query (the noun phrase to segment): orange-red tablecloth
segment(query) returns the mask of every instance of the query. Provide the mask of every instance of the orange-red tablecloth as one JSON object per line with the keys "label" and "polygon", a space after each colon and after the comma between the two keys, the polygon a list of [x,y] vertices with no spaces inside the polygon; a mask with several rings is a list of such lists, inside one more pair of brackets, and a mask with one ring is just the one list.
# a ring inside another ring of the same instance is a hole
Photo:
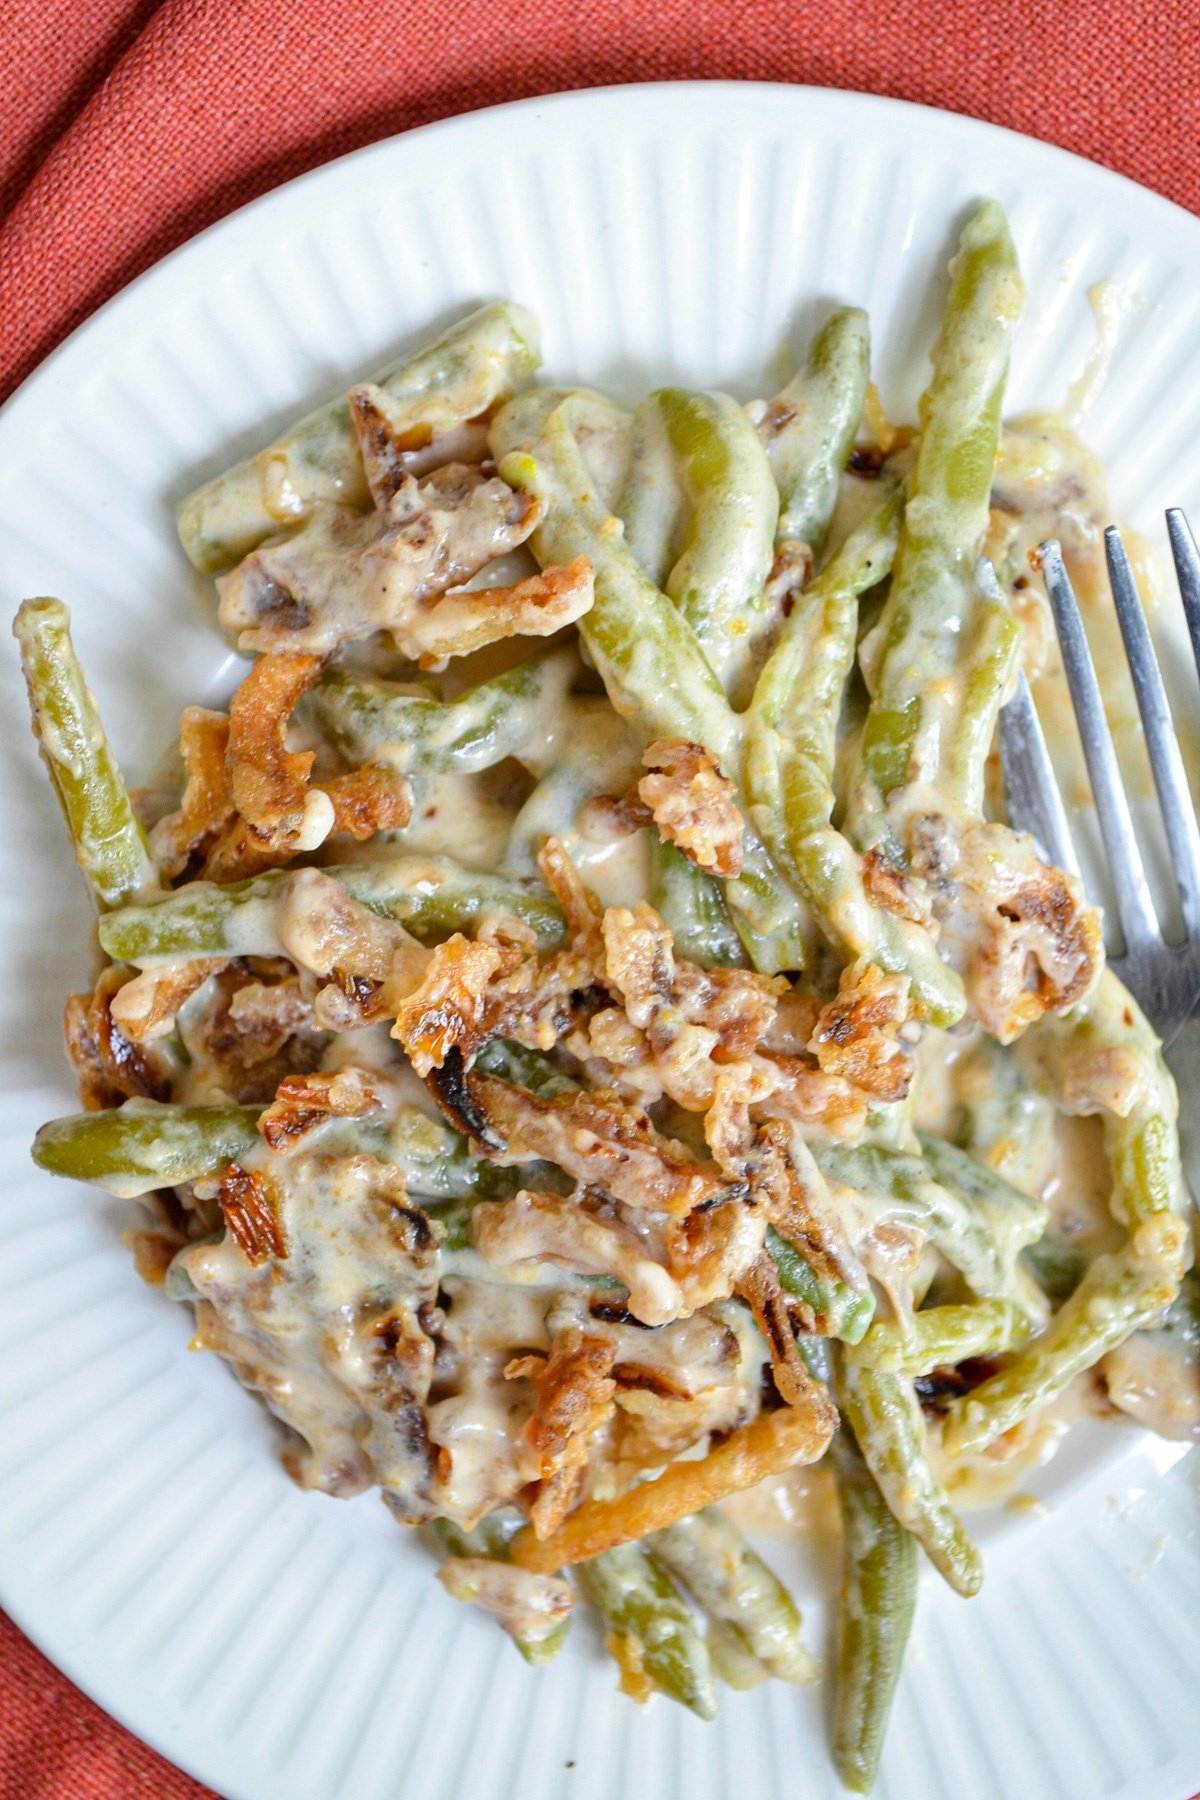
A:
{"label": "orange-red tablecloth", "polygon": [[[975,115],[1041,137],[1108,165],[1200,212],[1200,14],[1189,0],[989,0],[973,9],[956,0],[573,0],[485,0],[468,10],[450,0],[307,0],[301,7],[254,0],[8,0],[0,15],[0,396],[8,393],[62,337],[133,276],[209,222],[287,178],[361,144],[457,112],[519,97],[596,84],[698,77],[784,80],[881,92]],[[169,1767],[86,1701],[0,1615],[0,1800],[193,1800],[207,1791]]]}

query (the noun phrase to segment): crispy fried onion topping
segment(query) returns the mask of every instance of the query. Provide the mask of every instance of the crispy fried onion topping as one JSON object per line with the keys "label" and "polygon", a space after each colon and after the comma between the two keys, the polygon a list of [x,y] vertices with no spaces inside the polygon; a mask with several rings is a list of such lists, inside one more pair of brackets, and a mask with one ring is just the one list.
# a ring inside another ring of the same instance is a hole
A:
{"label": "crispy fried onion topping", "polygon": [[320,784],[310,782],[315,752],[287,750],[286,737],[293,709],[317,679],[322,663],[319,657],[283,653],[258,658],[231,701],[228,716],[193,706],[180,717],[180,746],[187,777],[179,809],[154,825],[150,841],[166,873],[180,875],[194,857],[200,859],[198,873],[213,880],[234,881],[286,863],[333,835],[347,834],[359,840],[405,825],[411,816],[412,791],[404,778],[382,764],[369,764]]}
{"label": "crispy fried onion topping", "polygon": [[488,424],[485,418],[469,420],[448,429],[436,430],[426,422],[398,425],[394,402],[386,389],[366,381],[350,389],[347,398],[358,441],[368,487],[377,507],[386,505],[407,478],[448,463],[474,464],[486,460]]}
{"label": "crispy fried onion topping", "polygon": [[337,881],[319,870],[307,867],[289,876],[288,893],[280,909],[277,928],[283,949],[299,966],[325,981],[314,1001],[314,1018],[324,1029],[344,1031],[394,1017],[423,978],[432,955],[397,921],[385,918],[349,896]]}
{"label": "crispy fried onion topping", "polygon": [[538,522],[541,505],[530,495],[512,491],[487,464],[447,463],[419,479],[401,466],[402,450],[388,439],[386,420],[369,390],[358,389],[351,406],[376,507],[365,515],[336,504],[320,504],[292,535],[261,546],[218,582],[221,625],[238,635],[241,649],[302,651],[324,655],[341,644],[387,630],[402,655],[429,663],[517,634],[547,635],[579,617],[593,603],[592,571],[585,558],[509,587],[446,594],[469,580],[488,563],[524,543]]}
{"label": "crispy fried onion topping", "polygon": [[637,791],[661,833],[698,867],[726,879],[739,875],[742,864],[743,820],[735,804],[735,788],[702,745],[682,739],[662,739],[652,742],[644,752],[643,763],[650,772],[638,780]]}
{"label": "crispy fried onion topping", "polygon": [[279,1085],[274,1099],[257,1120],[257,1129],[272,1150],[278,1152],[285,1150],[333,1117],[361,1117],[378,1109],[380,1101],[367,1073],[348,1064],[333,1073],[313,1073],[286,1077]]}
{"label": "crispy fried onion topping", "polygon": [[522,1163],[536,1158],[553,1162],[576,1180],[601,1187],[630,1206],[681,1215],[729,1195],[729,1179],[713,1165],[696,1162],[682,1146],[660,1136],[645,1114],[635,1113],[614,1094],[602,1091],[571,1093],[545,1098],[494,1076],[459,1069],[460,1081],[452,1085],[440,1079],[441,1071],[431,1078],[430,1087],[450,1120],[473,1137],[484,1154],[501,1163]]}
{"label": "crispy fried onion topping", "polygon": [[419,986],[409,994],[398,1009],[393,1035],[402,1042],[419,1076],[441,1067],[451,1049],[466,1057],[471,1057],[498,1033],[497,996],[490,991],[494,982],[513,972],[525,959],[517,945],[478,941],[456,934],[435,949]]}
{"label": "crispy fried onion topping", "polygon": [[943,815],[929,815],[916,819],[910,836],[913,872],[927,883],[934,914],[941,927],[941,948],[961,971],[974,1017],[1000,1043],[1009,1043],[1043,1013],[1063,1013],[1083,998],[1097,981],[1104,960],[1100,920],[1074,877],[1039,861],[1031,839],[996,823],[960,824]]}
{"label": "crispy fried onion topping", "polygon": [[788,1306],[781,1285],[776,1262],[765,1249],[740,1279],[737,1291],[748,1303],[770,1351],[775,1386],[784,1403],[792,1406],[804,1404],[814,1389],[814,1383],[799,1352]]}
{"label": "crispy fried onion topping", "polygon": [[112,1020],[131,1043],[146,1044],[167,1036],[173,1029],[178,1011],[207,980],[227,966],[229,958],[195,958],[179,964],[167,964],[147,969],[126,982],[114,994],[111,1006]]}
{"label": "crispy fried onion topping", "polygon": [[313,1016],[311,978],[294,970],[283,958],[236,960],[219,969],[177,1015],[176,1026],[190,1061],[189,1096],[196,1103],[232,1100],[245,1104],[270,1103],[282,1078],[317,1067],[326,1041]]}
{"label": "crispy fried onion topping", "polygon": [[283,1259],[287,1254],[287,1243],[277,1211],[277,1195],[274,1183],[256,1171],[247,1171],[235,1162],[226,1168],[215,1196],[227,1223],[230,1235],[251,1267],[258,1267],[270,1258]]}
{"label": "crispy fried onion topping", "polygon": [[65,1008],[63,1029],[66,1053],[78,1080],[81,1102],[86,1110],[97,1110],[118,1105],[126,1098],[169,1099],[171,1091],[169,1068],[150,1046],[145,1047],[125,1030],[112,1009],[123,984],[123,971],[110,967],[101,974],[92,993],[69,995]]}
{"label": "crispy fried onion topping", "polygon": [[[799,1133],[785,1120],[767,1119],[760,1124],[753,1166],[753,1182],[768,1220],[780,1237],[800,1254],[821,1287],[830,1290],[842,1285],[869,1292],[867,1273],[856,1253],[826,1181]],[[837,1321],[793,1296],[787,1306],[806,1330],[825,1336],[836,1331]]]}
{"label": "crispy fried onion topping", "polygon": [[505,1370],[506,1377],[531,1379],[538,1393],[534,1410],[522,1433],[518,1457],[518,1469],[526,1481],[538,1485],[529,1513],[539,1538],[556,1530],[579,1497],[587,1468],[589,1440],[610,1420],[617,1386],[611,1375],[617,1359],[617,1346],[609,1336],[568,1323],[552,1333],[549,1357],[532,1355],[516,1358]]}
{"label": "crispy fried onion topping", "polygon": [[814,1383],[806,1405],[762,1413],[699,1460],[676,1461],[654,1479],[637,1485],[616,1498],[589,1497],[551,1538],[543,1540],[527,1527],[513,1540],[512,1557],[519,1565],[538,1571],[560,1569],[595,1556],[622,1543],[637,1540],[797,1464],[817,1461],[826,1449],[838,1422],[836,1412],[823,1389]]}
{"label": "crispy fried onion topping", "polygon": [[540,1264],[559,1264],[582,1274],[613,1277],[627,1289],[627,1310],[646,1326],[661,1326],[682,1315],[685,1303],[680,1281],[653,1255],[645,1237],[627,1222],[619,1205],[597,1190],[581,1187],[569,1196],[521,1190],[512,1201],[479,1203],[472,1213],[472,1233],[475,1247],[490,1265],[520,1277],[523,1264],[534,1277]]}
{"label": "crispy fried onion topping", "polygon": [[[819,1002],[799,1002],[784,979],[732,968],[708,970],[675,957],[670,933],[651,907],[600,909],[553,838],[542,851],[541,867],[567,918],[571,944],[543,962],[529,944],[453,938],[433,951],[423,979],[399,1007],[394,1032],[453,1120],[493,1155],[506,1151],[510,1125],[489,1115],[488,1106],[520,1104],[502,1100],[503,1089],[470,1072],[471,1059],[494,1037],[513,1037],[530,1049],[565,1048],[578,1062],[590,1095],[560,1099],[549,1117],[576,1123],[591,1109],[590,1131],[610,1145],[648,1145],[644,1110],[665,1099],[705,1118],[705,1137],[719,1172],[736,1181],[754,1142],[753,1110],[765,1102],[838,1135],[852,1136],[862,1128],[868,1096],[899,1088],[907,1067],[888,1034],[904,1031],[902,982],[860,971],[856,1013],[847,993],[822,1014]],[[608,1182],[589,1138],[589,1156],[559,1163],[574,1176],[625,1197]],[[813,1055],[774,1047],[807,1043],[823,1016],[826,1026]],[[868,1052],[853,1052],[853,1029],[874,1032]],[[546,1141],[550,1128],[543,1119],[538,1138]]]}
{"label": "crispy fried onion topping", "polygon": [[907,1094],[913,1071],[912,1053],[919,1038],[919,1028],[910,1016],[909,977],[887,974],[871,963],[859,961],[842,970],[837,996],[821,1009],[808,1046],[823,1071],[843,1077],[858,1089],[884,1102],[900,1101]]}
{"label": "crispy fried onion topping", "polygon": [[[753,1334],[736,1334],[725,1321],[702,1313],[649,1330],[632,1316],[618,1290],[547,1289],[545,1283],[507,1285],[499,1306],[496,1285],[444,1271],[438,1293],[446,1311],[439,1329],[438,1397],[427,1406],[429,1437],[436,1449],[438,1473],[433,1493],[442,1515],[467,1525],[516,1498],[537,1505],[543,1524],[598,1473],[606,1486],[626,1486],[641,1473],[703,1444],[709,1433],[730,1431],[758,1410],[763,1356]],[[586,1453],[582,1483],[575,1469],[579,1451]]]}

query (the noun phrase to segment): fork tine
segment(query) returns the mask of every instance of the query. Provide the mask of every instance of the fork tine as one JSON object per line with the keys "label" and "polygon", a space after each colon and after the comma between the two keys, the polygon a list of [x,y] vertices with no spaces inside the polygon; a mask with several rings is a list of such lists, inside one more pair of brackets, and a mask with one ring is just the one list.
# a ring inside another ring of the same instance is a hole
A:
{"label": "fork tine", "polygon": [[1054,615],[1070,691],[1080,731],[1101,834],[1113,879],[1117,917],[1127,950],[1160,937],[1159,930],[1133,831],[1133,827],[1086,635],[1057,540],[1049,540],[1040,546],[1042,570]]}
{"label": "fork tine", "polygon": [[1167,526],[1187,623],[1198,671],[1200,671],[1200,554],[1186,517],[1180,508],[1171,508],[1166,513]]}
{"label": "fork tine", "polygon": [[1113,596],[1145,734],[1145,739],[1172,857],[1184,920],[1190,936],[1200,930],[1200,834],[1169,706],[1144,611],[1119,530],[1110,526],[1105,533],[1106,553]]}
{"label": "fork tine", "polygon": [[1001,756],[1011,824],[1016,828],[1032,834],[1040,858],[1079,877],[1079,868],[1060,791],[1026,675],[1020,671],[1016,690],[999,715]]}

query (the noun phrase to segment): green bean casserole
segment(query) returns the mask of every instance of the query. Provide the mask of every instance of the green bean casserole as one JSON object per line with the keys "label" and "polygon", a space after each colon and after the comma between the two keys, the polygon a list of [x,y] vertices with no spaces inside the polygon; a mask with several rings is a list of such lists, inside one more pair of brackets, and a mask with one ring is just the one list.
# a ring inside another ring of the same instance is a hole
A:
{"label": "green bean casserole", "polygon": [[831,311],[786,387],[766,403],[666,387],[626,411],[595,390],[539,387],[537,322],[516,304],[489,304],[189,497],[178,514],[186,556],[217,584],[220,626],[252,660],[225,712],[193,705],[156,781],[130,793],[109,750],[58,600],[27,600],[16,618],[36,735],[96,905],[103,967],[66,1008],[65,1038],[85,1110],[44,1126],[33,1153],[43,1169],[145,1201],[145,1226],[127,1233],[141,1275],[195,1310],[195,1346],[214,1350],[282,1422],[284,1466],[299,1485],[342,1497],[372,1489],[434,1548],[447,1594],[488,1610],[531,1664],[557,1654],[577,1604],[597,1610],[628,1695],[662,1693],[711,1719],[719,1683],[808,1682],[818,1670],[788,1591],[742,1535],[758,1495],[806,1470],[830,1504],[841,1594],[830,1664],[832,1755],[848,1787],[870,1789],[913,1613],[919,1550],[964,1597],[983,1579],[958,1499],[1002,1490],[1072,1412],[1124,1413],[1171,1437],[1200,1437],[1199,1315],[1170,1081],[1154,1034],[1105,964],[1099,916],[1078,884],[1007,826],[994,728],[1019,665],[1052,698],[1063,679],[1035,559],[1041,537],[1060,536],[1093,631],[1111,630],[1099,540],[1109,506],[1102,475],[1061,417],[1001,418],[1007,361],[1025,296],[1005,216],[985,202],[963,229],[917,425],[889,423],[871,381],[866,316]]}

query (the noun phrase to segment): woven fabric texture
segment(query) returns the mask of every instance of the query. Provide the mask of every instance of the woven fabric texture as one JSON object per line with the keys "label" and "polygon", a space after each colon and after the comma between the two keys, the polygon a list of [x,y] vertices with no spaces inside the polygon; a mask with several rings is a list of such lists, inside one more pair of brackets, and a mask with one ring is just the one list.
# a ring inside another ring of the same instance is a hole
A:
{"label": "woven fabric texture", "polygon": [[[213,220],[285,180],[359,145],[458,112],[535,94],[610,83],[696,78],[782,80],[883,93],[974,115],[1051,141],[1109,166],[1200,212],[1200,34],[1196,0],[1001,0],[972,12],[955,0],[739,0],[511,0],[469,16],[445,0],[380,0],[370,9],[324,0],[296,8],[245,0],[7,0],[0,25],[0,297],[0,398],[7,394],[74,327],[139,272]],[[9,1621],[0,1618],[0,1800],[195,1800],[207,1792],[126,1734],[60,1677]]]}

